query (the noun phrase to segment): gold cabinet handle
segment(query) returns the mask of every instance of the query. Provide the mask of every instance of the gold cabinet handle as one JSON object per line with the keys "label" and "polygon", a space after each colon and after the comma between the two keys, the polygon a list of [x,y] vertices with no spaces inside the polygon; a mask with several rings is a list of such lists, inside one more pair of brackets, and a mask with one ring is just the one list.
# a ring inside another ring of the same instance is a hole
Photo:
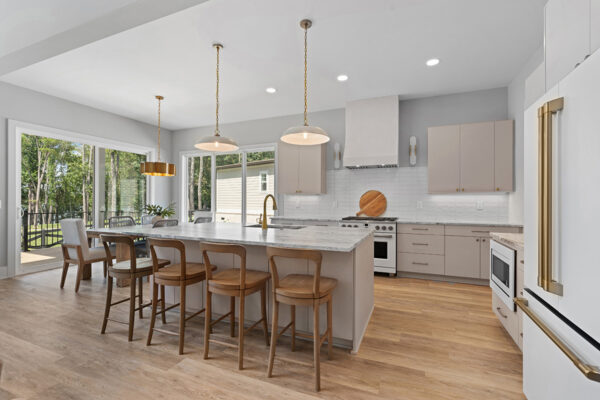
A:
{"label": "gold cabinet handle", "polygon": [[457,188],[456,191],[459,192],[459,188]]}
{"label": "gold cabinet handle", "polygon": [[600,368],[588,364],[583,360],[574,352],[553,332],[545,324],[528,306],[528,300],[523,298],[515,298],[513,301],[548,337],[574,364],[588,379],[596,382],[600,382]]}
{"label": "gold cabinet handle", "polygon": [[496,308],[498,313],[504,318],[507,319],[508,317],[508,316],[502,313],[501,308],[502,307],[498,307]]}
{"label": "gold cabinet handle", "polygon": [[497,186],[496,191],[500,191],[500,188],[498,187]]}
{"label": "gold cabinet handle", "polygon": [[552,184],[552,160],[553,156],[552,135],[552,116],[564,107],[564,98],[561,97],[547,102],[538,109],[538,285],[548,292],[562,296],[563,292],[563,288],[561,284],[552,279],[553,273],[553,252],[552,248],[553,234],[552,218],[553,212],[553,208],[552,195],[553,191]]}

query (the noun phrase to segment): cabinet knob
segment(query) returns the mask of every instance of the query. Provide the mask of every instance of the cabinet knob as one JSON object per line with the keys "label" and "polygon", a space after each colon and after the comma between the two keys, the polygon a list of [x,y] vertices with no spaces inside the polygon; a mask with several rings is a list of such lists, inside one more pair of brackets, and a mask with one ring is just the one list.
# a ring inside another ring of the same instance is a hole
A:
{"label": "cabinet knob", "polygon": [[485,242],[486,240],[487,239],[482,239],[482,242]]}
{"label": "cabinet knob", "polygon": [[462,190],[463,193],[465,189],[464,188],[460,189]]}
{"label": "cabinet knob", "polygon": [[497,186],[496,191],[500,191],[500,188],[498,187]]}
{"label": "cabinet knob", "polygon": [[478,239],[477,237],[476,242],[479,242],[479,238]]}
{"label": "cabinet knob", "polygon": [[459,188],[457,188],[456,191],[459,192]]}

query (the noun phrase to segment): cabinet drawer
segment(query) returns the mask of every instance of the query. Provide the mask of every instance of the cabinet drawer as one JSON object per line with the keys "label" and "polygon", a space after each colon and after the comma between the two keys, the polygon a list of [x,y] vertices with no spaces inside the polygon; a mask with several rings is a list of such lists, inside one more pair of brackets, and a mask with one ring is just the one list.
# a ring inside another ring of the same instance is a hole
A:
{"label": "cabinet drawer", "polygon": [[444,275],[444,257],[441,255],[420,254],[399,252],[397,259],[397,267],[398,271],[412,272],[417,273],[431,274]]}
{"label": "cabinet drawer", "polygon": [[512,233],[516,233],[520,232],[520,228],[516,227],[483,226],[451,225],[445,225],[445,235],[461,236],[484,237],[489,237],[491,232]]}
{"label": "cabinet drawer", "polygon": [[507,308],[500,298],[492,291],[492,309],[503,326],[508,333],[515,342],[518,343],[518,324],[517,313]]}
{"label": "cabinet drawer", "polygon": [[397,248],[399,252],[427,254],[444,255],[444,236],[440,235],[430,235],[408,234],[397,234]]}
{"label": "cabinet drawer", "polygon": [[400,233],[416,234],[435,235],[444,235],[444,225],[439,225],[433,224],[429,225],[423,224],[397,224],[397,232]]}

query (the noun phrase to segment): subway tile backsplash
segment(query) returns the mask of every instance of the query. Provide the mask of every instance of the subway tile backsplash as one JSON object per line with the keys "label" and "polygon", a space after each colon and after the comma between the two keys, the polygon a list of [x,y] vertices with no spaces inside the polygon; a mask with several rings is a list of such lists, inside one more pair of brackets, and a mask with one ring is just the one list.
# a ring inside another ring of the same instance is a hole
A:
{"label": "subway tile backsplash", "polygon": [[355,214],[359,209],[359,198],[365,192],[372,189],[381,191],[387,197],[387,209],[384,215],[410,219],[424,220],[506,222],[508,221],[508,197],[506,193],[494,194],[462,194],[432,195],[427,193],[427,167],[405,167],[401,168],[383,168],[351,170],[345,169],[327,171],[327,195],[284,195],[283,216],[290,217],[338,218]]}

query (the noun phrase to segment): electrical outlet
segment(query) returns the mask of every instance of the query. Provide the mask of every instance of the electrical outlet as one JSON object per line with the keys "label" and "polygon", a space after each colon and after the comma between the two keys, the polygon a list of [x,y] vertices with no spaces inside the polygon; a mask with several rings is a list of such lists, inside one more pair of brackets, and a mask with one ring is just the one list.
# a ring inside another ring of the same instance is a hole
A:
{"label": "electrical outlet", "polygon": [[337,208],[338,206],[338,201],[336,200],[335,199],[332,203],[332,208]]}
{"label": "electrical outlet", "polygon": [[295,203],[295,207],[296,209],[300,208],[300,200],[296,200]]}
{"label": "electrical outlet", "polygon": [[478,202],[477,200],[477,210],[482,210],[484,209],[484,205],[483,201],[479,200]]}
{"label": "electrical outlet", "polygon": [[422,209],[423,207],[423,202],[421,201],[417,201],[417,209]]}

